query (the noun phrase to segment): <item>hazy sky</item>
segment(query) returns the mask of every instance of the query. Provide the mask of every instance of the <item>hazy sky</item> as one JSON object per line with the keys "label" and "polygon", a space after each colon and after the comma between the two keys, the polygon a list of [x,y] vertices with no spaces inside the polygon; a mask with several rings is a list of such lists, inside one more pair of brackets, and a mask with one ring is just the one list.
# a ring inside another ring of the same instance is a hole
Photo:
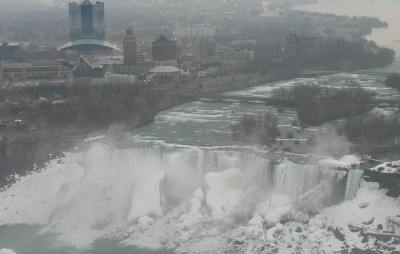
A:
{"label": "hazy sky", "polygon": [[[50,8],[54,6],[54,0],[0,0],[0,11],[20,10],[20,11],[36,9]],[[127,3],[133,4],[136,3],[141,2],[141,4],[147,4],[150,2],[156,5],[157,3],[180,2],[190,3],[191,2],[200,2],[206,0],[101,0],[108,4],[114,4],[118,3],[119,5]],[[57,7],[67,7],[68,3],[73,1],[80,2],[83,0],[55,0]],[[260,3],[260,7],[262,2],[268,2],[264,0],[242,0],[243,2],[247,2],[251,1]],[[293,2],[298,1],[300,2],[305,0],[290,0]],[[346,0],[334,0],[334,2],[344,1]],[[229,2],[229,0],[216,0],[221,1]],[[372,1],[370,0],[357,0],[360,1]],[[279,0],[269,0],[272,1],[281,1]],[[92,0],[93,3],[97,0]]]}

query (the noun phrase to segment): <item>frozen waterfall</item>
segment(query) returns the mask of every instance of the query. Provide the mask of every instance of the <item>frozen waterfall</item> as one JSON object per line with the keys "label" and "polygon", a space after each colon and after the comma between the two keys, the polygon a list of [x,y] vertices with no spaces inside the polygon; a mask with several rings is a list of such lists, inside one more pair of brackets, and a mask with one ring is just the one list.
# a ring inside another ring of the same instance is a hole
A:
{"label": "frozen waterfall", "polygon": [[[300,221],[308,221],[310,215],[318,212],[330,203],[331,184],[337,180],[336,173],[325,174],[319,165],[297,164],[288,160],[282,160],[273,168],[271,161],[255,154],[236,151],[212,150],[198,148],[136,148],[120,149],[99,143],[92,143],[86,152],[66,153],[64,157],[52,160],[43,168],[21,177],[17,178],[17,182],[0,192],[0,202],[5,209],[0,209],[0,225],[12,225],[25,224],[42,226],[42,232],[50,232],[59,233],[60,240],[78,247],[88,247],[95,239],[113,237],[120,239],[128,238],[136,244],[141,243],[141,239],[152,239],[157,235],[157,240],[144,244],[149,246],[157,243],[156,248],[161,248],[162,238],[169,235],[169,230],[176,230],[171,239],[190,240],[190,234],[199,234],[198,228],[210,235],[217,235],[229,228],[240,227],[248,222],[250,228],[247,234],[262,234],[265,223],[272,226],[293,218]],[[362,176],[358,171],[350,171],[345,198],[350,198],[354,196]],[[169,247],[175,248],[175,240],[171,240]]]}
{"label": "frozen waterfall", "polygon": [[349,169],[348,174],[346,185],[345,198],[345,200],[349,200],[354,198],[355,197],[360,186],[361,181],[363,176],[364,171],[363,170],[355,169]]}
{"label": "frozen waterfall", "polygon": [[276,166],[274,177],[274,185],[277,190],[286,195],[293,201],[297,200],[299,196],[303,194],[318,184],[320,173],[318,166],[303,164],[297,164],[287,160],[282,163]]}

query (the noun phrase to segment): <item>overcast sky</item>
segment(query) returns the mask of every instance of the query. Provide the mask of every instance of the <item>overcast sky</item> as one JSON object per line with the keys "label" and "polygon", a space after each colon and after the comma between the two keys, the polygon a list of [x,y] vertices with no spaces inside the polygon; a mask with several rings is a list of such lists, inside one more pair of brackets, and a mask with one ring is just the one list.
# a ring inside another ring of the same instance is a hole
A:
{"label": "overcast sky", "polygon": [[[17,10],[22,11],[28,11],[33,9],[37,9],[50,8],[54,6],[54,0],[0,0],[0,12],[9,11],[13,11]],[[136,4],[140,3],[141,6],[145,5],[149,5],[149,2],[152,2],[152,5],[155,6],[160,3],[177,2],[186,2],[184,3],[207,1],[205,0],[101,0],[107,4],[114,4],[123,5],[127,3],[132,4]],[[57,8],[67,7],[69,2],[74,2],[72,1],[80,2],[83,0],[55,0]],[[266,1],[260,0],[242,0],[243,2],[247,2],[252,1],[260,3]],[[231,0],[216,0],[215,1],[228,2]],[[289,0],[292,1],[298,1],[300,2],[305,0]],[[285,1],[283,0],[269,0],[272,1]],[[334,1],[346,1],[344,0],[331,0]],[[370,0],[358,0],[361,1],[372,1]],[[97,0],[92,0],[92,2],[99,1]]]}

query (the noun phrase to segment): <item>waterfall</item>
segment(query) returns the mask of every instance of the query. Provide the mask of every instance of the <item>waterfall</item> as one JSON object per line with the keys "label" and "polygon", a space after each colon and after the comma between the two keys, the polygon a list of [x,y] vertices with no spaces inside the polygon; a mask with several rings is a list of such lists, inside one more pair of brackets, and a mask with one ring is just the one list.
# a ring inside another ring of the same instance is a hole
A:
{"label": "waterfall", "polygon": [[165,158],[174,164],[185,164],[188,170],[194,171],[199,177],[203,177],[206,173],[211,172],[219,171],[235,167],[241,169],[246,175],[249,181],[255,184],[259,188],[263,189],[267,188],[271,172],[270,160],[261,157],[254,154],[232,151],[207,150],[199,149],[175,149],[174,152],[164,153]]}
{"label": "waterfall", "polygon": [[322,166],[320,162],[320,167],[322,175],[325,177],[326,177],[331,180],[335,180],[337,181],[343,179],[347,174],[347,168],[345,168],[333,165],[329,166],[323,165]]}
{"label": "waterfall", "polygon": [[246,173],[249,178],[251,182],[256,183],[258,188],[265,189],[273,186],[269,186],[269,182],[271,181],[271,160],[261,158],[257,155],[244,153],[240,153],[240,165],[237,166]]}
{"label": "waterfall", "polygon": [[[137,148],[119,149],[98,143],[93,143],[86,152],[72,153],[66,153],[65,157],[51,161],[42,169],[21,178],[19,182],[0,194],[4,207],[9,207],[0,214],[0,218],[7,218],[7,224],[24,224],[47,225],[49,231],[62,232],[66,242],[72,241],[79,245],[85,245],[94,239],[76,238],[77,235],[97,238],[104,234],[133,223],[140,219],[147,220],[147,216],[155,218],[162,216],[176,206],[189,200],[195,190],[205,186],[204,177],[208,172],[221,171],[231,168],[239,168],[243,176],[243,181],[247,186],[256,188],[262,191],[268,187],[270,172],[270,161],[257,155],[234,151],[209,150],[197,148],[185,149],[158,148],[150,149]],[[25,209],[21,212],[19,204],[24,204]],[[11,193],[13,198],[5,200]]]}
{"label": "waterfall", "polygon": [[[76,246],[88,246],[96,239],[114,234],[119,237],[140,237],[142,229],[148,229],[154,225],[154,229],[148,231],[149,236],[153,232],[169,225],[175,230],[175,224],[194,225],[198,223],[200,227],[209,228],[210,217],[213,225],[220,225],[219,219],[228,226],[237,221],[243,222],[250,218],[257,207],[269,207],[268,198],[272,187],[278,192],[286,196],[281,200],[293,200],[290,206],[298,204],[302,212],[311,214],[316,213],[328,204],[331,188],[329,181],[320,181],[323,177],[322,169],[317,165],[303,165],[284,160],[272,170],[271,161],[255,154],[237,151],[211,150],[199,148],[132,148],[120,149],[99,143],[92,143],[86,152],[66,153],[64,157],[52,160],[42,169],[20,178],[17,183],[0,193],[0,199],[5,209],[0,211],[0,222],[12,225],[23,224],[44,225],[42,232],[51,232],[60,233],[59,239],[63,242],[72,243]],[[348,186],[354,185],[349,176]],[[297,213],[298,219],[305,214]]]}
{"label": "waterfall", "polygon": [[296,164],[292,162],[285,160],[281,164],[277,165],[274,175],[274,184],[276,189],[289,197],[293,201],[297,200],[299,196],[303,194],[318,184],[319,180],[320,172],[317,166],[311,165]]}
{"label": "waterfall", "polygon": [[354,198],[355,197],[360,186],[360,183],[362,179],[364,171],[363,170],[355,169],[349,169],[347,178],[345,196],[345,200],[349,200]]}

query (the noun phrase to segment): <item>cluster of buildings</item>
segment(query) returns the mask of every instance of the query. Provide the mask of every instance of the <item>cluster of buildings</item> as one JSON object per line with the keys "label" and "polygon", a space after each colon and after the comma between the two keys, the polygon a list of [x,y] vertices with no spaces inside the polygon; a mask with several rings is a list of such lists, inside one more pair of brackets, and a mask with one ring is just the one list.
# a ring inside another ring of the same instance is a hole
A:
{"label": "cluster of buildings", "polygon": [[104,69],[106,70],[105,77],[110,83],[120,83],[124,82],[129,83],[136,81],[136,76],[143,76],[147,73],[160,73],[169,72],[164,69],[155,68],[158,66],[178,66],[177,55],[177,42],[172,40],[168,40],[163,34],[152,43],[152,60],[148,61],[137,51],[137,42],[131,27],[125,31],[125,34],[123,44],[123,63],[118,65],[118,63],[106,66]]}
{"label": "cluster of buildings", "polygon": [[45,79],[69,79],[73,77],[73,73],[72,66],[66,61],[66,53],[58,51],[54,49],[50,50],[23,50],[21,46],[17,44],[9,44],[3,43],[0,47],[0,81],[30,80]]}
{"label": "cluster of buildings", "polygon": [[[163,34],[151,42],[151,52],[140,52],[141,42],[137,41],[132,28],[126,29],[122,43],[122,47],[110,42],[106,41],[105,30],[105,14],[104,3],[99,1],[93,2],[84,0],[80,3],[69,3],[69,24],[70,30],[69,34],[70,40],[56,49],[49,49],[29,50],[22,47],[18,44],[11,44],[3,43],[0,47],[0,81],[48,80],[77,78],[81,77],[102,78],[111,83],[120,82],[126,82],[130,83],[147,76],[146,79],[157,74],[175,73],[179,71],[180,75],[189,75],[189,69],[194,70],[194,76],[202,77],[215,74],[216,69],[201,69],[201,65],[218,62],[222,64],[238,64],[254,59],[254,51],[246,49],[217,49],[216,44],[213,39],[218,32],[218,26],[201,24],[195,25],[177,25],[173,34],[174,40],[170,40]],[[239,40],[231,43],[235,46],[256,45],[254,40]]]}

